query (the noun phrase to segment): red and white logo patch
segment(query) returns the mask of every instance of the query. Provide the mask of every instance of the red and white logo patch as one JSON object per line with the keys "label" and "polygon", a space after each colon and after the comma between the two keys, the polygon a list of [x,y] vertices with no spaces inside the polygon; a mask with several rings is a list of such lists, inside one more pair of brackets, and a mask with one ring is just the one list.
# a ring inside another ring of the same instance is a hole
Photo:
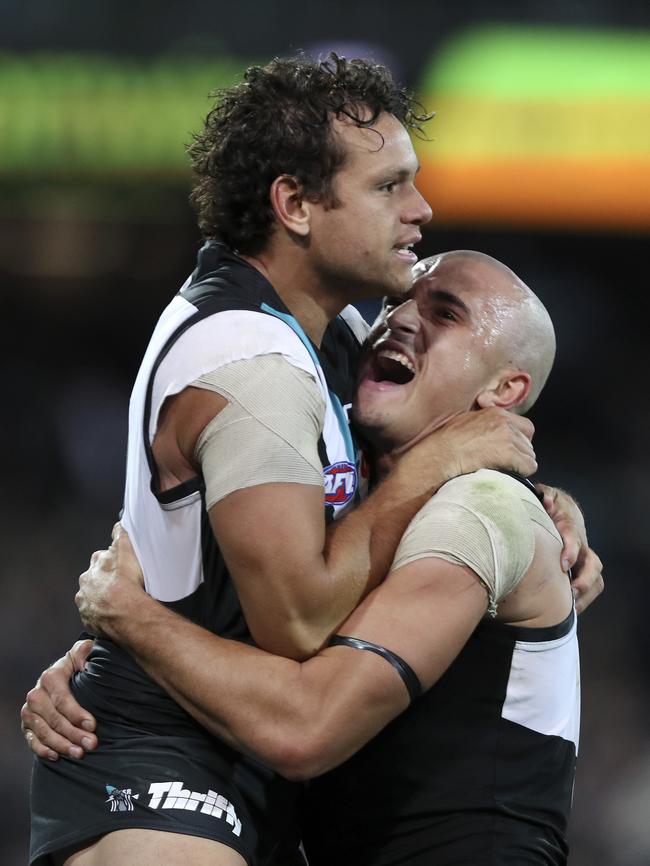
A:
{"label": "red and white logo patch", "polygon": [[339,506],[345,504],[351,500],[356,490],[357,484],[357,475],[356,468],[352,463],[344,461],[333,464],[324,468],[323,472],[324,476],[324,482],[325,500],[326,504]]}

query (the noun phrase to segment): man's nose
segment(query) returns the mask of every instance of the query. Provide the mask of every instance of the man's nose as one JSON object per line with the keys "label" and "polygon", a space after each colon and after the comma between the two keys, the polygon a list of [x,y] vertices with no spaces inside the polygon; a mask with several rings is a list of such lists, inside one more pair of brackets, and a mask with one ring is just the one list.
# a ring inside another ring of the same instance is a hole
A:
{"label": "man's nose", "polygon": [[418,307],[415,299],[410,299],[405,301],[389,313],[386,319],[386,325],[389,330],[393,332],[401,332],[415,335],[418,332],[420,323]]}
{"label": "man's nose", "polygon": [[431,207],[414,185],[411,199],[407,213],[404,216],[403,222],[418,225],[423,225],[427,223],[432,219],[433,213]]}

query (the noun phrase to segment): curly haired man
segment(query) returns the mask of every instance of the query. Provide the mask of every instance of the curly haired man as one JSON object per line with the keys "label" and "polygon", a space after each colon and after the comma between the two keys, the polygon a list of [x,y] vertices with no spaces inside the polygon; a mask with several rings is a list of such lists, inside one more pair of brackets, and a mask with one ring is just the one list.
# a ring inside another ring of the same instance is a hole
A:
{"label": "curly haired man", "polygon": [[[385,578],[401,536],[416,511],[447,479],[485,467],[506,467],[527,475],[535,469],[530,422],[497,409],[464,414],[411,448],[377,489],[362,503],[356,454],[344,407],[350,403],[364,323],[349,304],[352,299],[404,294],[412,285],[413,248],[432,213],[413,183],[418,167],[408,130],[418,131],[426,118],[380,65],[334,57],[320,63],[300,58],[249,69],[240,85],[223,92],[190,148],[196,179],[193,197],[205,241],[194,273],[163,312],[149,343],[132,393],[123,520],[142,566],[146,588],[166,622],[164,642],[175,643],[181,623],[247,642],[296,660],[313,656],[356,605]],[[99,746],[80,763],[78,746],[62,761],[31,735],[37,755],[32,788],[32,865],[101,866],[116,863],[240,866],[276,862],[288,865],[295,850],[294,787],[266,766],[215,739],[150,678],[125,649],[100,636],[84,671],[73,683],[75,697],[98,721]]]}

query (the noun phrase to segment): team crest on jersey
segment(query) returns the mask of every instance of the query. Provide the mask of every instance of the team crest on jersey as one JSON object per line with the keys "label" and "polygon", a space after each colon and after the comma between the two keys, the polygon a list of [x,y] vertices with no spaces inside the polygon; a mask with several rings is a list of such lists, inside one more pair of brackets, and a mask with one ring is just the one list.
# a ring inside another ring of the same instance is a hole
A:
{"label": "team crest on jersey", "polygon": [[348,503],[354,495],[357,487],[357,474],[356,467],[351,462],[343,461],[325,467],[323,471],[324,479],[325,502],[329,505],[339,506]]}

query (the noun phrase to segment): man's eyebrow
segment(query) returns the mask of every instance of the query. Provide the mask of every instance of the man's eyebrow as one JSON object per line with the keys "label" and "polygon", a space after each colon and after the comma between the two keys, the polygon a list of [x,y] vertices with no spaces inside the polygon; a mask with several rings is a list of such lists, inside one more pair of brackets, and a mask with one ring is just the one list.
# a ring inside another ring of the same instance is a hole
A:
{"label": "man's eyebrow", "polygon": [[380,173],[378,173],[376,178],[377,182],[383,182],[391,180],[402,181],[411,177],[421,169],[418,163],[415,170],[405,167],[398,169],[386,169]]}
{"label": "man's eyebrow", "polygon": [[470,311],[466,304],[456,295],[448,291],[440,289],[433,289],[429,291],[428,296],[430,300],[449,304],[454,306],[461,310],[464,314],[469,315]]}

